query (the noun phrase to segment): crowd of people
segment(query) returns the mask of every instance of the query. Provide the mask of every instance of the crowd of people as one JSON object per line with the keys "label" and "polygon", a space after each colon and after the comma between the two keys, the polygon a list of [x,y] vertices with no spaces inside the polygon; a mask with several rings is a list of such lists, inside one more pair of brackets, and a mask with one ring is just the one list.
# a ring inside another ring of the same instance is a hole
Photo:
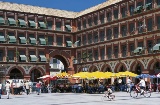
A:
{"label": "crowd of people", "polygon": [[[84,93],[91,93],[89,94],[96,93],[104,93],[104,92],[109,90],[110,88],[113,91],[125,91],[129,92],[134,88],[137,86],[138,86],[137,89],[140,90],[145,88],[146,89],[151,88],[150,84],[147,82],[142,78],[141,77],[139,81],[136,85],[130,78],[131,77],[127,77],[126,83],[124,83],[123,78],[119,78],[115,79],[113,84],[107,84],[109,83],[91,81],[86,83],[85,82],[81,83],[69,84],[71,83],[59,84],[46,84],[40,81],[35,84],[35,90],[38,96],[42,91],[42,93],[46,93],[65,92]],[[34,86],[32,82],[30,81],[21,81],[19,87],[14,87],[13,81],[11,84],[8,80],[4,86],[0,82],[0,98],[1,100],[1,95],[3,90],[3,94],[7,94],[7,99],[9,99],[9,94],[11,93],[15,95],[18,94],[26,93],[28,95],[32,93],[33,91],[33,86]],[[4,90],[5,87],[5,92]],[[141,92],[143,92],[142,90]]]}

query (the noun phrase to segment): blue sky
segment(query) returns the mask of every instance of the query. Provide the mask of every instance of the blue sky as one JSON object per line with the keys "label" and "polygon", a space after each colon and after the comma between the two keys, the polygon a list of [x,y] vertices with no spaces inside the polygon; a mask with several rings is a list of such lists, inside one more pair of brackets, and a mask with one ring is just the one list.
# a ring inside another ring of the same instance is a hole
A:
{"label": "blue sky", "polygon": [[73,11],[78,12],[88,8],[96,5],[106,1],[107,0],[0,0],[6,2],[11,2],[21,4],[26,4],[36,6],[46,7],[51,8],[65,10]]}

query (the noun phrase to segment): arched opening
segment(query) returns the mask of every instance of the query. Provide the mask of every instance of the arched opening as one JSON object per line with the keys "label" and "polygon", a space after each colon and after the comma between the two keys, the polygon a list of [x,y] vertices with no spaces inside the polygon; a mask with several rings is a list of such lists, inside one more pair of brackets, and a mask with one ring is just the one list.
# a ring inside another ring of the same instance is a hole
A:
{"label": "arched opening", "polygon": [[33,82],[38,82],[38,78],[42,76],[41,72],[37,69],[35,69],[31,71],[30,76],[30,80]]}
{"label": "arched opening", "polygon": [[[135,73],[139,75],[142,74],[142,68],[140,64],[137,64],[136,68],[135,69]],[[139,79],[137,78],[135,78],[135,82],[136,84],[139,83]]]}
{"label": "arched opening", "polygon": [[[153,67],[154,73],[155,74],[156,74],[160,73],[160,62],[156,62]],[[160,83],[160,78],[156,79],[158,78],[154,78],[153,81],[153,83]]]}
{"label": "arched opening", "polygon": [[[126,70],[124,66],[122,65],[119,70],[119,72],[125,72]],[[122,81],[122,85],[124,85],[126,82],[126,77],[121,77]]]}
{"label": "arched opening", "polygon": [[[106,79],[102,82],[105,84],[111,84],[111,78],[107,78],[109,79]],[[104,70],[104,72],[112,72],[110,68],[108,67],[107,66]]]}
{"label": "arched opening", "polygon": [[119,71],[120,72],[125,72],[126,71],[124,67],[122,65]]}
{"label": "arched opening", "polygon": [[12,69],[9,75],[11,77],[8,79],[24,79],[24,76],[21,71],[16,68],[15,68],[13,69]]}
{"label": "arched opening", "polygon": [[61,72],[68,72],[68,69],[69,65],[65,58],[63,56],[59,55],[55,55],[55,56],[50,58],[50,75],[54,75]]}

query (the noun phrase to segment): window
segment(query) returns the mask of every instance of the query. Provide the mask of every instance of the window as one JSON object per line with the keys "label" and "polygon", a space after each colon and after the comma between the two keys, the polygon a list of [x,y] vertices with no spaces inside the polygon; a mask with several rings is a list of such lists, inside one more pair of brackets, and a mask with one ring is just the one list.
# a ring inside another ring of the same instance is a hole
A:
{"label": "window", "polygon": [[98,41],[98,32],[94,32],[94,43],[97,43]]}
{"label": "window", "polygon": [[100,52],[101,60],[104,60],[105,51],[104,48],[99,50],[101,51]]}
{"label": "window", "polygon": [[134,55],[133,54],[135,48],[134,47],[134,43],[130,43],[132,44],[129,44],[130,55]]}
{"label": "window", "polygon": [[138,2],[137,4],[137,8],[139,6],[143,6],[143,2]]}
{"label": "window", "polygon": [[3,61],[3,50],[0,50],[0,61]]}
{"label": "window", "polygon": [[91,58],[93,58],[92,54],[92,50],[91,50],[89,51],[88,52],[89,56],[90,54],[89,61],[90,61],[94,60]]}
{"label": "window", "polygon": [[143,47],[143,42],[138,42],[138,47]]}
{"label": "window", "polygon": [[107,29],[107,40],[111,40],[112,36],[112,30],[111,29]]}
{"label": "window", "polygon": [[92,34],[88,34],[88,44],[92,44]]}
{"label": "window", "polygon": [[160,0],[157,0],[157,5],[160,6]]}
{"label": "window", "polygon": [[149,10],[152,9],[152,0],[146,0],[146,3],[144,7],[147,9],[145,10]]}
{"label": "window", "polygon": [[48,21],[47,24],[47,28],[50,30],[52,30],[53,22],[52,21]]}
{"label": "window", "polygon": [[81,53],[78,53],[78,62],[81,62]]}
{"label": "window", "polygon": [[81,37],[80,36],[76,39],[79,40],[78,46],[81,46]]}
{"label": "window", "polygon": [[92,19],[90,18],[89,17],[88,22],[89,27],[93,26],[92,25]]}
{"label": "window", "polygon": [[83,22],[83,27],[85,30],[86,26],[86,19],[84,19]]}
{"label": "window", "polygon": [[114,38],[118,38],[119,32],[118,27],[114,27]]}
{"label": "window", "polygon": [[56,22],[56,29],[57,31],[61,31],[61,22]]}
{"label": "window", "polygon": [[109,47],[107,49],[107,55],[108,59],[111,59],[112,57],[112,49],[113,48]]}
{"label": "window", "polygon": [[122,48],[122,57],[126,57],[127,52],[127,48],[126,45],[123,45]]}
{"label": "window", "polygon": [[78,30],[81,30],[81,22],[79,20],[78,25]]}
{"label": "window", "polygon": [[104,22],[104,14],[101,14],[100,17],[100,21],[102,25]]}
{"label": "window", "polygon": [[102,31],[100,31],[99,35],[100,33],[100,41],[104,41],[105,35],[104,30]]}
{"label": "window", "polygon": [[114,19],[118,19],[118,10],[114,10]]}
{"label": "window", "polygon": [[119,46],[114,46],[114,54],[115,58],[118,58],[118,52],[119,54],[118,47]]}
{"label": "window", "polygon": [[97,25],[98,23],[98,17],[96,15],[94,18],[94,25]]}
{"label": "window", "polygon": [[160,16],[158,16],[157,19],[157,29],[160,29]]}
{"label": "window", "polygon": [[86,45],[86,35],[83,35],[83,45]]}
{"label": "window", "polygon": [[126,17],[126,8],[124,6],[122,9],[121,7],[121,12],[122,18]]}
{"label": "window", "polygon": [[53,36],[48,36],[48,45],[53,45]]}
{"label": "window", "polygon": [[9,50],[7,54],[9,61],[13,62],[14,60],[14,56],[15,52],[13,50]]}
{"label": "window", "polygon": [[160,39],[157,39],[157,44],[160,44]]}
{"label": "window", "polygon": [[133,34],[135,30],[135,28],[134,30],[135,24],[134,23],[130,23],[129,26],[129,30],[130,34]]}
{"label": "window", "polygon": [[58,37],[57,35],[57,44],[58,46],[62,46],[62,37]]}
{"label": "window", "polygon": [[147,47],[148,53],[152,53],[153,43],[153,41],[152,40],[148,40],[147,43]]}
{"label": "window", "polygon": [[130,5],[129,8],[130,15],[133,15],[134,13],[134,5]]}
{"label": "window", "polygon": [[112,13],[110,12],[108,13],[107,14],[107,20],[109,23],[112,19]]}
{"label": "window", "polygon": [[126,25],[122,25],[121,27],[121,31],[122,37],[126,36],[127,30],[127,29]]}
{"label": "window", "polygon": [[141,21],[139,22],[138,23],[138,32],[139,34],[143,32],[143,22]]}
{"label": "window", "polygon": [[147,20],[147,29],[148,31],[152,31],[152,26],[153,28],[152,22],[152,18],[151,18]]}
{"label": "window", "polygon": [[[67,47],[72,47],[72,42],[70,37],[65,37],[66,48]],[[69,42],[67,44],[67,41],[71,41]]]}
{"label": "window", "polygon": [[98,51],[96,49],[94,52],[94,59],[97,60],[98,60]]}

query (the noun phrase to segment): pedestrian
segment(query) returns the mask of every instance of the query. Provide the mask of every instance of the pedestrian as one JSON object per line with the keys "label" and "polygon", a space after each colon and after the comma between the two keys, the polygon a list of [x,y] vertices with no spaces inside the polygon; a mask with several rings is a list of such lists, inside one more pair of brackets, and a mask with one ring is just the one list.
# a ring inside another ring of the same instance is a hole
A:
{"label": "pedestrian", "polygon": [[7,99],[9,99],[10,90],[11,86],[9,81],[7,81],[5,86],[6,88],[7,95]]}
{"label": "pedestrian", "polygon": [[30,87],[29,88],[29,94],[33,93],[32,92],[32,87],[33,85],[31,80],[28,81],[30,82],[28,82]]}
{"label": "pedestrian", "polygon": [[2,90],[2,83],[0,81],[0,98],[1,100]]}
{"label": "pedestrian", "polygon": [[29,83],[30,82],[26,81],[25,85],[26,91],[27,96],[29,93],[29,87],[30,89]]}
{"label": "pedestrian", "polygon": [[41,83],[39,81],[36,85],[37,91],[37,95],[41,94],[40,93]]}
{"label": "pedestrian", "polygon": [[130,77],[128,77],[127,82],[127,93],[131,91],[131,85],[132,81],[131,81]]}

